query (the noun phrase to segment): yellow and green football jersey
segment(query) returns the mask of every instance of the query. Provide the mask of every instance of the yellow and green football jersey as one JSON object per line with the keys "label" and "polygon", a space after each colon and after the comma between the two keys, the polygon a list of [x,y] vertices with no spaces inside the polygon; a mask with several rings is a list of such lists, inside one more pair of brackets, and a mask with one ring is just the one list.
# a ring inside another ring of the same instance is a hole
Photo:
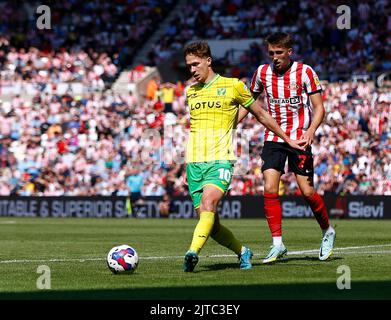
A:
{"label": "yellow and green football jersey", "polygon": [[237,160],[233,150],[233,130],[236,129],[238,112],[240,105],[247,108],[255,101],[245,83],[236,78],[227,78],[217,74],[209,83],[199,83],[189,86],[186,91],[186,99],[190,114],[190,132],[186,152],[186,162],[205,162],[221,160]]}

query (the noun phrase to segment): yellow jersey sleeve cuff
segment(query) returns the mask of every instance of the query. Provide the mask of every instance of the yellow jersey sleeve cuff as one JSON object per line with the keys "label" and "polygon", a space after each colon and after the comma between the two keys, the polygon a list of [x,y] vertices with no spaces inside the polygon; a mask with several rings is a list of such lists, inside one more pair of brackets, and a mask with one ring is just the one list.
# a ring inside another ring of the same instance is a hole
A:
{"label": "yellow jersey sleeve cuff", "polygon": [[253,99],[255,98],[252,98],[249,100],[244,104],[243,103],[243,107],[247,108],[253,104],[255,100]]}

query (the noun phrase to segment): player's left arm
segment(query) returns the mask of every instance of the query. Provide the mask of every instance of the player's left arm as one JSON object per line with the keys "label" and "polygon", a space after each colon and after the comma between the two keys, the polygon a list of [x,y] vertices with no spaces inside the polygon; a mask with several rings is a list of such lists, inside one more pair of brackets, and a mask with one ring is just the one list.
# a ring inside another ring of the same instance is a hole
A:
{"label": "player's left arm", "polygon": [[[241,106],[239,110],[238,117],[238,123],[239,123],[247,116],[249,112],[248,108]],[[260,93],[252,92],[252,96],[254,100],[258,100]]]}
{"label": "player's left arm", "polygon": [[256,119],[266,127],[277,135],[292,147],[301,150],[305,150],[302,139],[298,140],[293,140],[289,138],[286,134],[281,128],[273,117],[264,109],[263,109],[261,104],[259,100],[255,100],[248,108],[248,111],[253,114]]}
{"label": "player's left arm", "polygon": [[239,123],[246,117],[249,112],[248,109],[242,106],[241,105],[239,110],[238,117],[238,123]]}
{"label": "player's left arm", "polygon": [[242,81],[238,81],[234,87],[236,90],[236,101],[242,106],[243,110],[243,115],[246,116],[249,112],[262,124],[281,138],[286,142],[292,147],[297,149],[304,150],[304,147],[300,145],[304,142],[302,140],[298,141],[290,139],[286,134],[281,128],[273,117],[263,108],[260,100],[254,98],[250,91],[247,87]]}
{"label": "player's left arm", "polygon": [[313,109],[313,118],[309,128],[307,130],[303,135],[302,139],[306,141],[304,145],[304,147],[311,145],[314,140],[316,131],[323,121],[323,120],[325,116],[325,107],[324,109],[322,94],[319,92],[312,94],[309,96]]}
{"label": "player's left arm", "polygon": [[322,87],[319,79],[316,73],[310,66],[306,66],[304,82],[306,90],[308,93],[311,104],[313,110],[312,121],[309,127],[303,135],[302,138],[305,142],[304,147],[306,147],[312,144],[314,140],[316,130],[321,124],[324,118],[325,114],[325,109],[323,104],[322,93]]}
{"label": "player's left arm", "polygon": [[[248,108],[241,106],[239,110],[238,117],[238,123],[239,123],[247,116],[249,112]],[[260,93],[258,92],[251,92],[252,96],[254,100],[258,100]]]}
{"label": "player's left arm", "polygon": [[[264,90],[263,86],[260,80],[258,71],[260,67],[258,68],[257,68],[252,77],[251,83],[250,88],[251,86],[251,91],[250,91],[254,100],[257,100],[260,95]],[[249,111],[248,109],[242,106],[241,106],[239,110],[238,117],[238,123],[239,123],[248,115]],[[239,87],[238,92],[240,92],[241,91]],[[244,88],[247,89],[247,87]]]}

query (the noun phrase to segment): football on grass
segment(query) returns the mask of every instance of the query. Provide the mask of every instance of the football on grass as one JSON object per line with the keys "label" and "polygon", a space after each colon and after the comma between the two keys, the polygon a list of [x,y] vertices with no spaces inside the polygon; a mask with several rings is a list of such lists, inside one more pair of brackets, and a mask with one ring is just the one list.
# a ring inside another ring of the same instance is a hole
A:
{"label": "football on grass", "polygon": [[139,257],[135,249],[128,245],[124,244],[125,245],[114,246],[109,252],[107,256],[107,264],[109,268],[112,272],[116,274],[121,273],[127,273],[131,274],[137,269]]}

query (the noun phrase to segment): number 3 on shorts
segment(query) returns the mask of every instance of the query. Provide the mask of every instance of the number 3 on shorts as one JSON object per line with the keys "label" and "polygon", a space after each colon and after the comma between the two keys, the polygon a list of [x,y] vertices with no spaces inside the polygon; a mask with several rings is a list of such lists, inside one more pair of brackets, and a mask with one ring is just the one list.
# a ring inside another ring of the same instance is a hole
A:
{"label": "number 3 on shorts", "polygon": [[231,178],[231,174],[230,170],[224,168],[220,168],[219,170],[218,168],[219,174],[219,179],[224,180],[229,183]]}

